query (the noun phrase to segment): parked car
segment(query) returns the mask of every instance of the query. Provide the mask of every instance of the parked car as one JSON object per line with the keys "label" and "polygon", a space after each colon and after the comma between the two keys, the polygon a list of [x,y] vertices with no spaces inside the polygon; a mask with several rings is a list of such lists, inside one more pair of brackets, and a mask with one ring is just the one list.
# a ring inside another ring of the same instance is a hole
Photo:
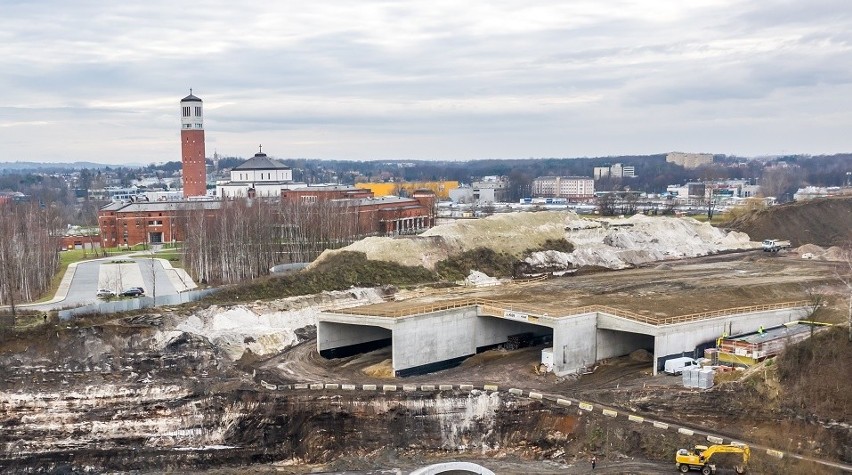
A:
{"label": "parked car", "polygon": [[115,292],[111,290],[107,289],[99,289],[96,294],[97,297],[106,299],[111,298],[115,296]]}
{"label": "parked car", "polygon": [[141,287],[131,287],[127,289],[125,289],[122,293],[121,291],[121,296],[128,297],[136,297],[144,294],[144,289]]}
{"label": "parked car", "polygon": [[691,357],[680,357],[665,361],[664,368],[665,373],[672,375],[678,375],[682,373],[685,368],[699,368],[699,363]]}

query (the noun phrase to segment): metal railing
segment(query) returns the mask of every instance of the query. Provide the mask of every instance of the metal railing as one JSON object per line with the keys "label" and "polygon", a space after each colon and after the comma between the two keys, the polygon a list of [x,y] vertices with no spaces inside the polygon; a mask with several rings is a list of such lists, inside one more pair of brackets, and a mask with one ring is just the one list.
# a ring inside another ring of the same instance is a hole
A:
{"label": "metal railing", "polygon": [[667,325],[761,311],[798,308],[810,305],[809,301],[805,300],[729,308],[670,317],[661,317],[651,316],[603,305],[592,305],[555,310],[520,304],[473,297],[397,308],[384,309],[373,307],[359,307],[340,309],[333,313],[342,314],[396,318],[426,314],[455,308],[478,307],[484,313],[502,317],[507,311],[523,313],[535,317],[563,318],[590,313],[604,313],[618,317],[653,325]]}

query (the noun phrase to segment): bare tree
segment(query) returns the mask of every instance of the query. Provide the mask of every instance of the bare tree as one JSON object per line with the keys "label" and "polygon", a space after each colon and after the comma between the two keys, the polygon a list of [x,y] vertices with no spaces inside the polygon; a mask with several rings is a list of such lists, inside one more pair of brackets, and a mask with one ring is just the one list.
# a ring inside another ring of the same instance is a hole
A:
{"label": "bare tree", "polygon": [[810,324],[810,336],[813,337],[815,324],[815,318],[816,314],[822,305],[824,300],[824,295],[816,291],[816,289],[810,288],[805,291],[808,298],[808,314],[807,319]]}

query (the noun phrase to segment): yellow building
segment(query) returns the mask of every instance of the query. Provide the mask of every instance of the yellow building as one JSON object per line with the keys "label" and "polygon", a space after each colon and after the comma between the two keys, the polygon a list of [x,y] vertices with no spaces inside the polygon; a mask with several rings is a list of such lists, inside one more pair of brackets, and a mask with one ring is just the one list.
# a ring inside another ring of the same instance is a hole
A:
{"label": "yellow building", "polygon": [[449,199],[449,194],[450,190],[458,188],[460,184],[456,181],[432,181],[428,182],[406,182],[356,183],[356,187],[368,189],[373,192],[375,197],[390,196],[398,196],[402,194],[411,195],[416,189],[428,189],[434,192],[438,198],[444,200]]}

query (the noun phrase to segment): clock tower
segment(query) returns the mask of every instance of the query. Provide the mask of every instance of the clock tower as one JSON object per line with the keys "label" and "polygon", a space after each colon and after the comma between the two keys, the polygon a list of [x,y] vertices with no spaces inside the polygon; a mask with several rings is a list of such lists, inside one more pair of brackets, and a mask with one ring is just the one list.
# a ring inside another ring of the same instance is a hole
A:
{"label": "clock tower", "polygon": [[206,171],[205,148],[205,138],[203,126],[202,100],[192,94],[192,89],[189,95],[180,100],[181,112],[182,175],[183,185],[183,197],[187,198],[206,195]]}

